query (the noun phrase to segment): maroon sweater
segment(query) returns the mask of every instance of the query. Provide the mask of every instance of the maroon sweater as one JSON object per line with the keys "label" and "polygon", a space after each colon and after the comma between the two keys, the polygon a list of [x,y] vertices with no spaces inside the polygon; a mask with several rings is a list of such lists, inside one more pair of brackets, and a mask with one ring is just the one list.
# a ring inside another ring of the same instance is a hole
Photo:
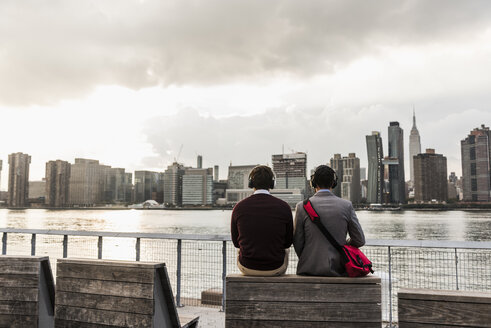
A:
{"label": "maroon sweater", "polygon": [[284,263],[285,249],[291,246],[293,239],[293,221],[291,208],[287,203],[271,195],[265,194],[255,194],[239,202],[234,208],[231,221],[231,230],[232,240],[236,248],[240,248],[239,258],[239,262],[247,268],[257,270],[273,270],[278,268]]}

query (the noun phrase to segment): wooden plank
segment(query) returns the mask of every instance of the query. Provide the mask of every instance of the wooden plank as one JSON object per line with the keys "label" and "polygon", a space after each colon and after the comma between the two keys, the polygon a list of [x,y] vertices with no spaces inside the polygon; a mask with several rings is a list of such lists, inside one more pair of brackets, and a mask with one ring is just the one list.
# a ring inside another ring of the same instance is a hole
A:
{"label": "wooden plank", "polygon": [[57,265],[57,277],[80,278],[97,280],[120,281],[130,282],[147,283],[153,282],[155,269],[148,267],[137,267],[115,266],[104,266],[100,265],[94,266],[86,264],[62,262]]}
{"label": "wooden plank", "polygon": [[38,275],[40,270],[40,263],[31,261],[23,262],[25,261],[2,261],[0,264],[0,274],[33,274]]}
{"label": "wooden plank", "polygon": [[398,327],[401,328],[455,328],[460,326],[451,325],[447,325],[431,324],[414,323],[402,322],[398,322]]}
{"label": "wooden plank", "polygon": [[11,314],[0,314],[0,327],[19,328],[24,328],[28,327],[37,328],[38,326],[38,317],[36,316],[27,316]]}
{"label": "wooden plank", "polygon": [[112,325],[105,325],[89,323],[73,321],[63,320],[59,319],[55,319],[55,322],[54,327],[57,328],[105,328],[116,327]]}
{"label": "wooden plank", "polygon": [[255,300],[259,301],[310,302],[345,302],[352,303],[354,302],[381,303],[381,286],[376,284],[365,285],[355,284],[329,284],[307,283],[280,283],[282,284],[271,283],[229,282],[226,291],[227,295],[226,300]]}
{"label": "wooden plank", "polygon": [[32,302],[10,301],[0,301],[0,314],[9,314],[20,315],[33,316],[31,315],[38,316],[38,302]]}
{"label": "wooden plank", "polygon": [[49,257],[47,256],[39,256],[19,255],[0,255],[0,263],[4,264],[1,262],[3,261],[10,262],[14,261],[19,262],[39,262],[44,261],[49,259]]}
{"label": "wooden plank", "polygon": [[352,322],[376,322],[381,323],[381,309],[380,304],[370,303],[308,303],[286,302],[268,302],[246,301],[227,301],[226,308],[226,319],[259,320],[266,320],[279,321],[283,320],[310,321],[329,321]]}
{"label": "wooden plank", "polygon": [[128,297],[153,299],[153,284],[147,284],[124,282],[120,282],[97,280],[80,279],[70,278],[59,278],[56,287],[56,293],[63,291],[68,292],[104,295]]}
{"label": "wooden plank", "polygon": [[103,259],[105,260],[94,259],[72,258],[68,258],[64,259],[58,259],[57,261],[58,265],[64,263],[80,264],[94,266],[99,266],[126,267],[156,269],[165,266],[165,263],[159,262],[128,261],[116,260],[111,260]]}
{"label": "wooden plank", "polygon": [[134,298],[91,294],[83,294],[59,291],[56,294],[56,305],[60,305],[85,308],[93,309],[108,310],[123,312],[142,314],[153,315],[154,309],[154,303],[152,299]]}
{"label": "wooden plank", "polygon": [[398,293],[398,297],[403,299],[426,300],[434,300],[459,302],[480,303],[484,303],[491,304],[491,292],[469,291],[443,290],[417,289],[400,289]]}
{"label": "wooden plank", "polygon": [[3,285],[0,289],[0,301],[23,301],[36,302],[38,301],[39,291],[37,288],[33,288],[11,287],[3,287]]}
{"label": "wooden plank", "polygon": [[413,300],[399,299],[398,308],[399,320],[406,322],[423,323],[449,325],[453,325],[461,327],[491,327],[491,304],[467,303]]}
{"label": "wooden plank", "polygon": [[266,283],[270,282],[279,283],[320,283],[351,284],[381,284],[381,278],[376,276],[372,275],[364,277],[351,278],[349,277],[332,277],[310,276],[288,275],[279,276],[275,277],[264,277],[246,276],[239,274],[232,274],[226,276],[226,282],[261,282]]}
{"label": "wooden plank", "polygon": [[361,328],[359,327],[368,328],[380,328],[381,324],[378,322],[374,323],[374,322],[327,322],[301,321],[279,321],[263,320],[259,321],[253,320],[226,320],[225,325],[226,328],[303,328],[307,327],[312,328]]}
{"label": "wooden plank", "polygon": [[18,273],[20,274],[11,273],[9,274],[0,274],[0,287],[23,287],[38,288],[39,284],[39,274],[26,274]]}
{"label": "wooden plank", "polygon": [[57,305],[55,308],[55,318],[63,320],[84,322],[96,324],[109,325],[120,327],[151,327],[152,325],[153,319],[151,315],[147,315],[128,313],[111,311],[92,309],[87,309]]}

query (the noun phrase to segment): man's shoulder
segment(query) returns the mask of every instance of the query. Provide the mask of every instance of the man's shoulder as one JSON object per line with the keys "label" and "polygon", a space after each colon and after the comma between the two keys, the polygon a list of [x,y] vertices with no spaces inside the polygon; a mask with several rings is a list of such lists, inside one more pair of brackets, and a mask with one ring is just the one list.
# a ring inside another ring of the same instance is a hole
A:
{"label": "man's shoulder", "polygon": [[338,205],[336,206],[347,207],[352,207],[352,205],[351,201],[344,199],[333,194],[328,197],[316,197],[314,195],[311,199],[313,204],[317,202],[328,202]]}

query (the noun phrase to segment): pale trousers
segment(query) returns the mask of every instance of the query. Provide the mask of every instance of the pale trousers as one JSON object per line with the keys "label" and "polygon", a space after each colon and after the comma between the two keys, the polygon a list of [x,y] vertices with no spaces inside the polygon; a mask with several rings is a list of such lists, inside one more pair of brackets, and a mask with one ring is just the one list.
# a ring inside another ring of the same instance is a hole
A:
{"label": "pale trousers", "polygon": [[[237,265],[239,269],[243,275],[252,276],[278,276],[283,275],[286,271],[288,266],[290,249],[285,249],[285,256],[283,264],[278,268],[273,270],[256,270],[247,268],[242,265],[239,261],[239,256],[238,254],[237,257]],[[237,253],[239,254],[239,250],[237,250],[238,252]]]}

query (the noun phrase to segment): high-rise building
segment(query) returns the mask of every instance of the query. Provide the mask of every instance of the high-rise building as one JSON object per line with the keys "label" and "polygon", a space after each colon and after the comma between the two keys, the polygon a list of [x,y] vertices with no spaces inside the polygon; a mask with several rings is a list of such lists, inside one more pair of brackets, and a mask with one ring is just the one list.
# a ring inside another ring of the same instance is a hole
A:
{"label": "high-rise building", "polygon": [[409,142],[409,151],[410,173],[410,179],[412,184],[414,185],[414,156],[415,156],[421,153],[421,145],[419,132],[416,126],[416,122],[415,113],[413,109],[413,125],[410,133]]}
{"label": "high-rise building", "polygon": [[304,196],[307,185],[306,171],[307,173],[307,157],[306,153],[300,152],[290,154],[284,154],[272,155],[272,160],[273,170],[276,176],[276,188],[281,189],[299,189]]}
{"label": "high-rise building", "polygon": [[126,173],[124,168],[114,168],[108,167],[105,172],[105,177],[104,198],[106,203],[130,203],[132,200],[132,173]]}
{"label": "high-rise building", "polygon": [[198,155],[197,158],[197,168],[201,169],[203,164],[203,159],[202,155]]}
{"label": "high-rise building", "polygon": [[214,167],[214,176],[213,181],[218,182],[220,180],[219,177],[219,167],[220,166],[216,165]]}
{"label": "high-rise building", "polygon": [[463,201],[491,202],[491,174],[490,170],[491,156],[491,132],[489,128],[481,124],[481,128],[475,128],[465,139],[461,141],[462,168],[463,178]]}
{"label": "high-rise building", "polygon": [[379,204],[383,202],[384,186],[384,169],[383,158],[384,160],[382,139],[379,132],[375,131],[370,135],[366,136],[368,163],[368,172],[367,195],[367,203],[377,203]]}
{"label": "high-rise building", "polygon": [[69,196],[69,187],[71,171],[71,166],[69,162],[60,160],[50,161],[46,163],[46,171],[45,175],[46,179],[46,192],[45,205],[49,207],[64,207],[68,204]]}
{"label": "high-rise building", "polygon": [[182,183],[185,167],[179,163],[175,162],[167,167],[164,173],[164,204],[168,206],[182,206]]}
{"label": "high-rise building", "polygon": [[14,208],[20,208],[25,207],[29,204],[27,203],[29,191],[29,166],[31,162],[31,158],[28,154],[20,153],[14,153],[9,155],[9,173],[8,196],[8,206]]}
{"label": "high-rise building", "polygon": [[105,172],[108,167],[100,164],[98,160],[76,158],[75,163],[71,165],[71,170],[69,186],[69,199],[68,204],[71,206],[88,207],[103,203],[104,201]]}
{"label": "high-rise building", "polygon": [[186,168],[182,177],[182,205],[212,205],[213,174],[213,169],[209,168],[205,169],[201,168]]}
{"label": "high-rise building", "polygon": [[161,174],[159,172],[147,171],[135,171],[135,203],[142,203],[148,200],[154,200],[160,203],[164,202],[163,201],[163,191]]}
{"label": "high-rise building", "polygon": [[248,181],[249,175],[253,168],[258,165],[247,165],[235,166],[229,165],[228,172],[227,189],[248,189]]}
{"label": "high-rise building", "polygon": [[414,197],[416,202],[428,202],[432,201],[445,202],[448,200],[447,164],[447,158],[440,154],[436,154],[434,149],[427,149],[425,154],[419,154],[414,157],[414,185],[415,195]]}
{"label": "high-rise building", "polygon": [[406,203],[406,189],[405,185],[404,162],[404,150],[403,129],[400,127],[398,122],[390,122],[388,129],[388,146],[389,158],[396,159],[398,161],[397,165],[389,165],[389,192],[390,202],[398,204],[401,203]]}
{"label": "high-rise building", "polygon": [[360,172],[360,160],[357,158],[355,153],[349,153],[348,157],[343,157],[339,154],[335,154],[333,158],[330,161],[330,166],[335,170],[338,177],[338,186],[333,191],[337,196],[350,201],[353,203],[359,203],[361,195]]}

